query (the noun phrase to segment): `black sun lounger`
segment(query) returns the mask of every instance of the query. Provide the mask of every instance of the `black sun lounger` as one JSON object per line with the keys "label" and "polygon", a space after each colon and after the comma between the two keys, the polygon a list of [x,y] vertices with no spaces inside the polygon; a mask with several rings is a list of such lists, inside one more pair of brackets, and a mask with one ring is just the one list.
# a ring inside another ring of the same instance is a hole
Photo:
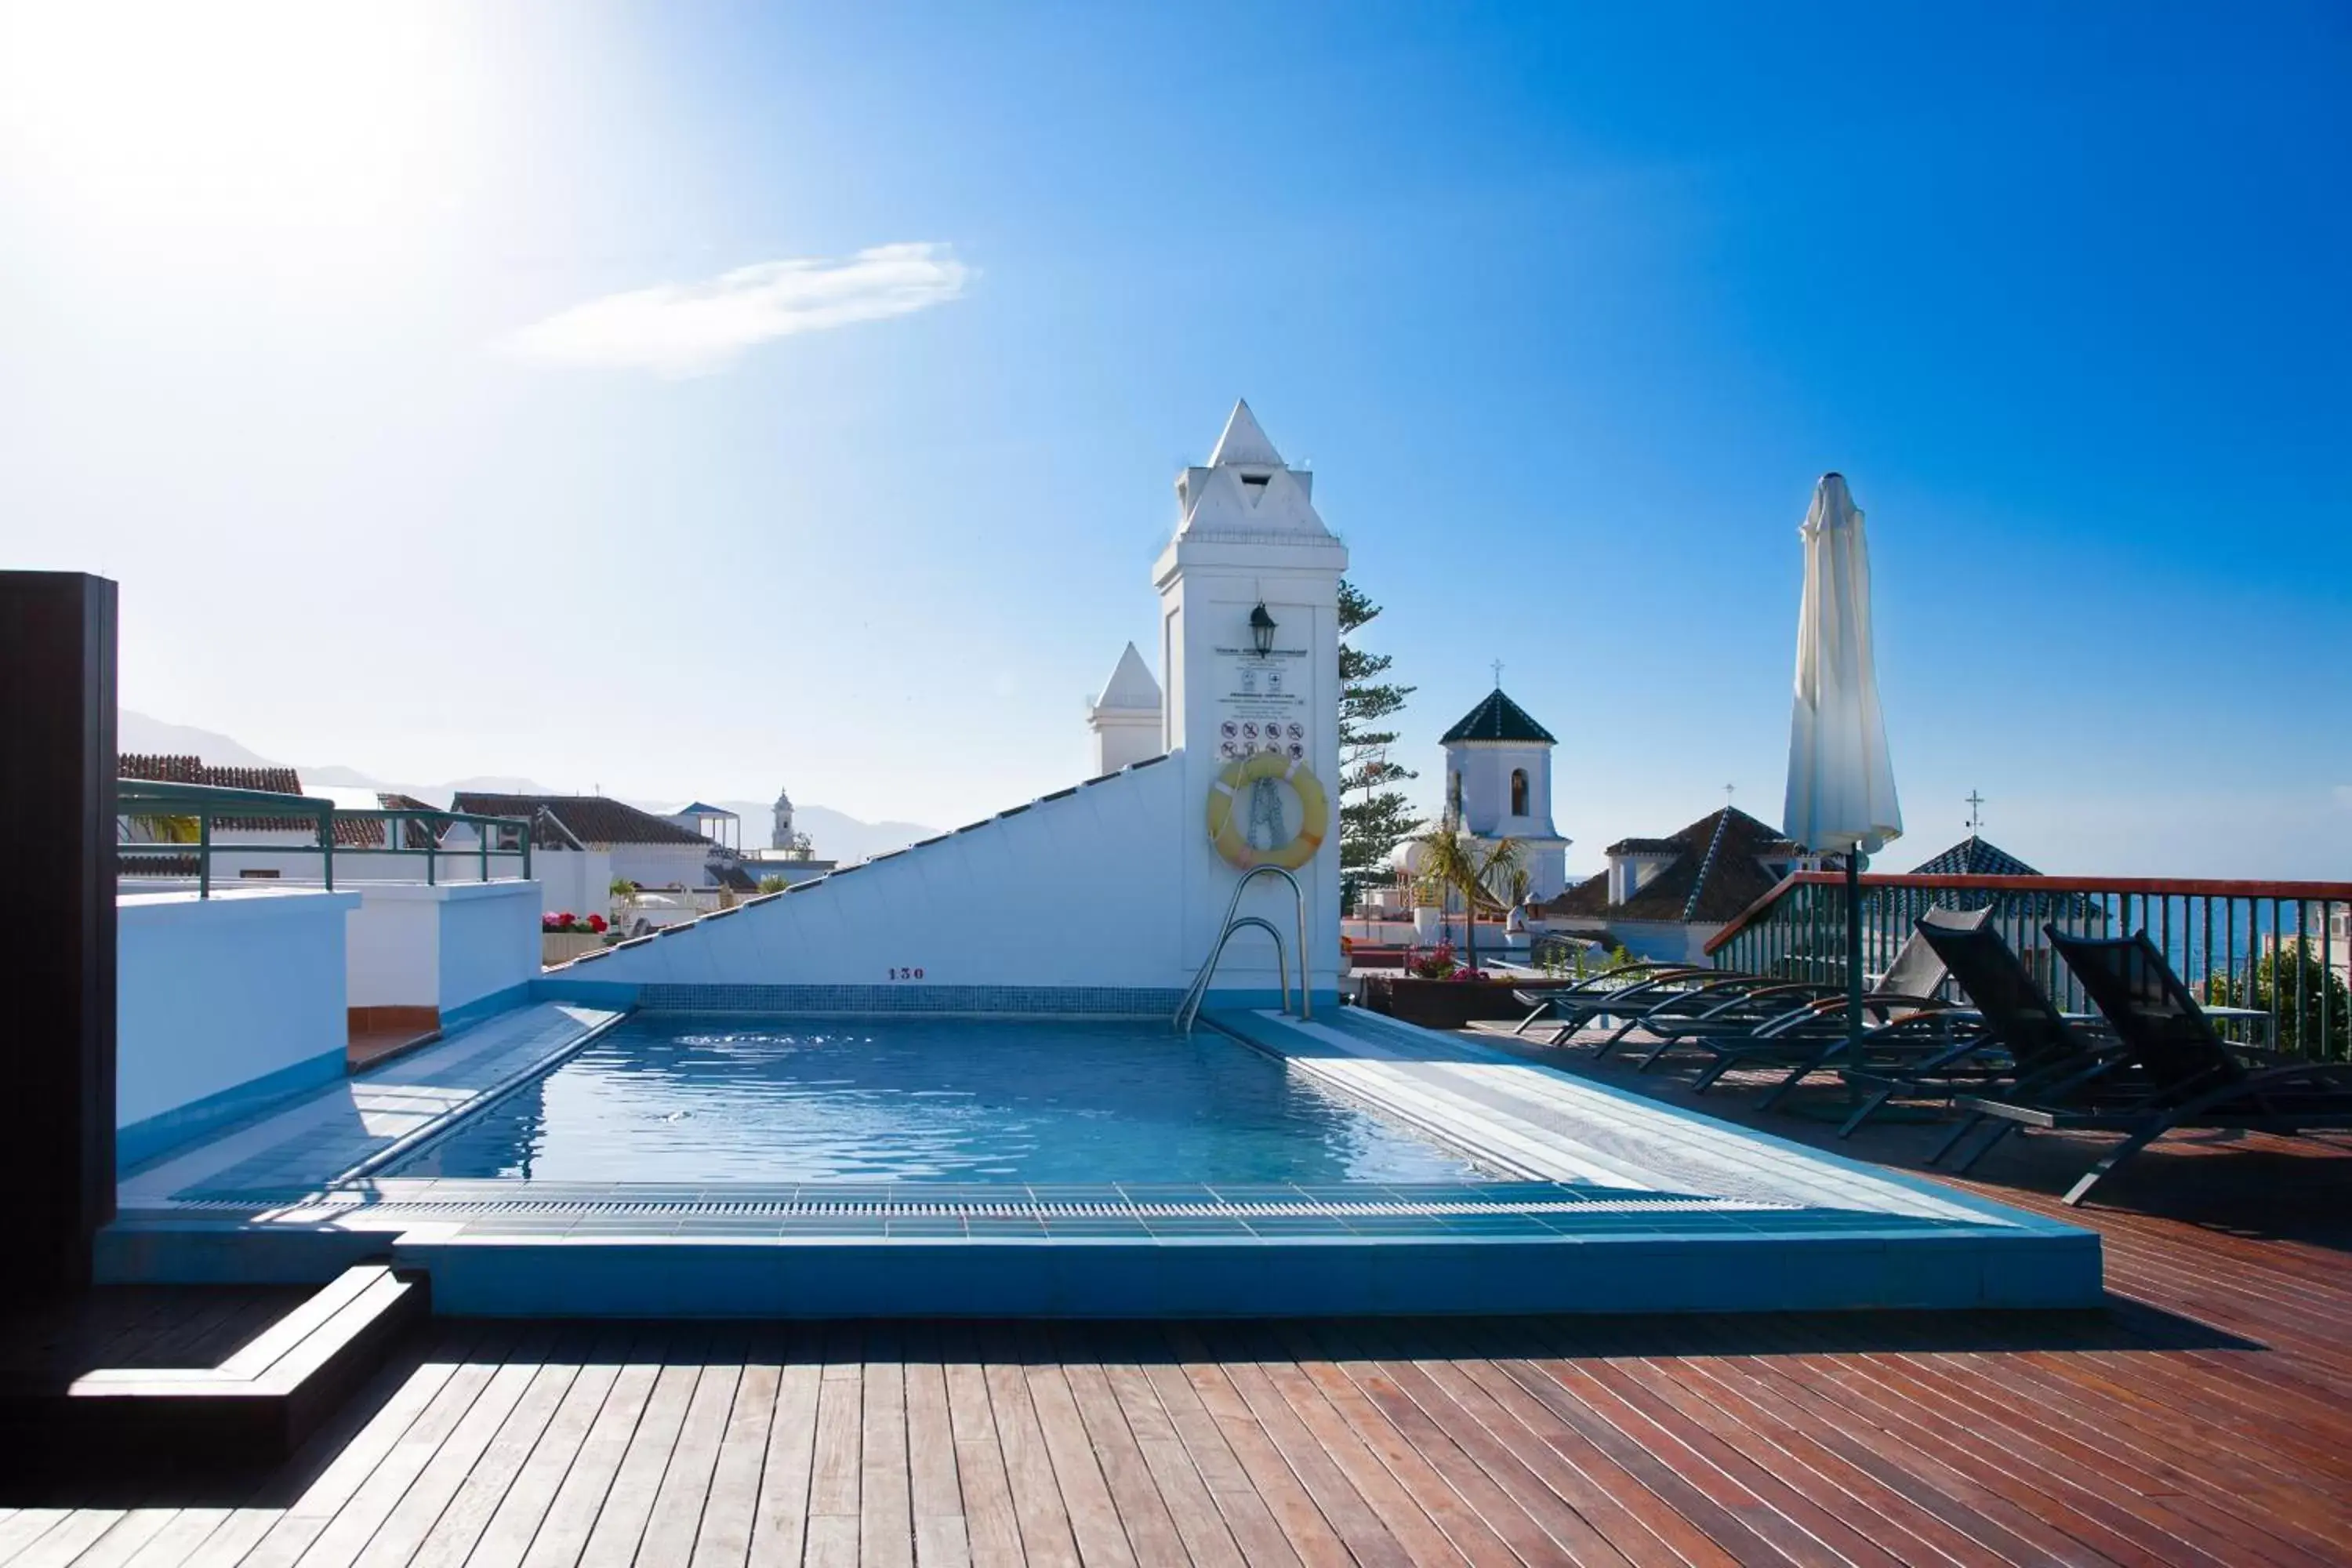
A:
{"label": "black sun lounger", "polygon": [[2090,1068],[2003,1095],[1963,1098],[1959,1108],[1995,1129],[1956,1169],[1965,1171],[2014,1126],[2126,1134],[2065,1195],[2067,1205],[2080,1204],[2098,1184],[2163,1133],[2182,1129],[2293,1132],[2352,1127],[2352,1065],[2309,1061],[2252,1070],[2237,1058],[2144,931],[2124,940],[2071,936],[2053,925],[2044,933],[2116,1032],[2124,1072]]}

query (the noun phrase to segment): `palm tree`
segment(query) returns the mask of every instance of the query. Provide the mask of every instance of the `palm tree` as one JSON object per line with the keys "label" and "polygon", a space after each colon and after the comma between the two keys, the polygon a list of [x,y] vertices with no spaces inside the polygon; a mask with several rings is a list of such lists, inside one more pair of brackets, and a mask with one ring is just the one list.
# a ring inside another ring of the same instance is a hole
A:
{"label": "palm tree", "polygon": [[1460,892],[1465,907],[1465,963],[1472,971],[1476,969],[1475,922],[1481,904],[1498,910],[1503,907],[1496,889],[1498,885],[1507,887],[1519,868],[1522,852],[1518,840],[1507,837],[1490,841],[1473,837],[1447,820],[1414,840],[1424,848],[1421,876],[1444,893]]}

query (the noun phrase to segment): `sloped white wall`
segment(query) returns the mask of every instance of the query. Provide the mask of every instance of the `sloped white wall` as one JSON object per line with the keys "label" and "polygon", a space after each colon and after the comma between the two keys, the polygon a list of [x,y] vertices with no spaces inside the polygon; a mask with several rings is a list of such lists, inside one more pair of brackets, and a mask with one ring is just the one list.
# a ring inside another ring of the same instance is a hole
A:
{"label": "sloped white wall", "polygon": [[909,984],[1182,987],[1192,976],[1180,961],[1181,850],[1192,847],[1181,767],[1160,763],[1120,774],[949,837],[563,972],[583,981],[688,984]]}

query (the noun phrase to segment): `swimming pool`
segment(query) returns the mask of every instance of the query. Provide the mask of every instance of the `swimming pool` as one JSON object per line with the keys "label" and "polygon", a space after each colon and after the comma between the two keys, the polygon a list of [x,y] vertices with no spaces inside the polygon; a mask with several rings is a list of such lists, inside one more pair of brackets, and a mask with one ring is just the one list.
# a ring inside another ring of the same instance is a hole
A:
{"label": "swimming pool", "polygon": [[1212,1031],[1176,1037],[1161,1023],[993,1023],[923,1018],[849,1024],[640,1014],[381,1173],[392,1176],[614,1183],[734,1183],[923,1182],[1028,1184],[1181,1182],[1299,1185],[1493,1180],[1467,1159],[1312,1083],[1275,1058]]}

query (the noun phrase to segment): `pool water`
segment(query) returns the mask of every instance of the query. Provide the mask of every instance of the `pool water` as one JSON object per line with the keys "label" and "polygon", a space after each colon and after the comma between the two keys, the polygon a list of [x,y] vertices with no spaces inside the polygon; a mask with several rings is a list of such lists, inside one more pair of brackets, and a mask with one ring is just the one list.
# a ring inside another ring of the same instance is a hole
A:
{"label": "pool water", "polygon": [[1492,1180],[1462,1156],[1288,1074],[1280,1060],[1210,1030],[1179,1037],[1164,1023],[793,1022],[653,1015],[627,1019],[544,1075],[464,1121],[381,1174],[602,1183],[931,1181],[1019,1184],[1444,1182]]}

